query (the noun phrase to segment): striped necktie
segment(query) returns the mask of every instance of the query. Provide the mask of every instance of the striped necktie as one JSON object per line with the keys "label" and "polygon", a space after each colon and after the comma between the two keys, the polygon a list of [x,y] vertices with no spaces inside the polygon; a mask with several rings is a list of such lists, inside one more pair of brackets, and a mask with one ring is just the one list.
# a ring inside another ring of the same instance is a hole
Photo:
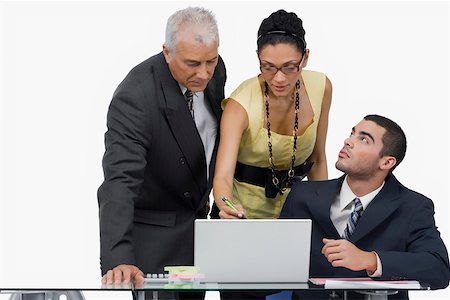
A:
{"label": "striped necktie", "polygon": [[193,103],[193,94],[191,90],[187,89],[185,93],[185,96],[187,101],[188,107],[193,119],[195,120],[194,114]]}
{"label": "striped necktie", "polygon": [[347,225],[342,235],[342,238],[349,240],[354,230],[359,219],[362,214],[363,210],[363,207],[361,202],[359,198],[356,198],[353,200],[354,204],[354,209],[349,218],[347,222]]}

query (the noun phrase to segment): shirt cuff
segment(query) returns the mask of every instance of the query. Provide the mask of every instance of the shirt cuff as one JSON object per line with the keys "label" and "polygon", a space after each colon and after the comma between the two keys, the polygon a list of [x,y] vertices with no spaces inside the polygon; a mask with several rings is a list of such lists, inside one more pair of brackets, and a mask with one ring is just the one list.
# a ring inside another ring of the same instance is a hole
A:
{"label": "shirt cuff", "polygon": [[371,252],[376,255],[377,261],[377,268],[373,273],[367,272],[368,276],[371,277],[381,277],[382,275],[382,266],[381,261],[377,253],[373,251]]}

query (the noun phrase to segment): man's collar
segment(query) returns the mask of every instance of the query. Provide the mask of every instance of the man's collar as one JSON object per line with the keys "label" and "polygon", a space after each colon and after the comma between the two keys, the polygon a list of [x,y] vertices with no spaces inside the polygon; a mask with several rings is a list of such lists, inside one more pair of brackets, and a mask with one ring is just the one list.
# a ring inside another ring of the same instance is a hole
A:
{"label": "man's collar", "polygon": [[341,211],[342,211],[349,206],[356,197],[359,198],[363,206],[364,210],[380,191],[383,187],[385,183],[385,181],[383,181],[383,182],[380,187],[379,187],[373,191],[363,196],[359,197],[354,194],[347,182],[347,176],[346,176],[343,181],[339,196],[340,202],[339,206],[340,210]]}
{"label": "man's collar", "polygon": [[[178,84],[179,86],[183,95],[186,93],[187,89],[188,88],[183,85],[179,83]],[[193,94],[195,97],[199,97],[199,94],[197,93],[203,93],[203,91],[201,92],[193,92]]]}

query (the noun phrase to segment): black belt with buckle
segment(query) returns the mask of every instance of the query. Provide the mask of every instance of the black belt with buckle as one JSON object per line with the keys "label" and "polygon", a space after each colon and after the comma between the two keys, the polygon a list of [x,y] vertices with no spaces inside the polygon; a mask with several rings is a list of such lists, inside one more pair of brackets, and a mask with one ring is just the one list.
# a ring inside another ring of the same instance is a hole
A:
{"label": "black belt with buckle", "polygon": [[267,198],[275,198],[278,193],[283,194],[283,190],[287,188],[291,188],[292,184],[297,181],[301,181],[309,172],[314,162],[305,162],[302,164],[293,168],[294,174],[290,178],[288,174],[290,170],[274,170],[275,175],[279,181],[279,187],[274,185],[272,175],[272,170],[269,168],[264,168],[252,166],[237,162],[234,177],[238,181],[247,183],[265,188],[265,194]]}

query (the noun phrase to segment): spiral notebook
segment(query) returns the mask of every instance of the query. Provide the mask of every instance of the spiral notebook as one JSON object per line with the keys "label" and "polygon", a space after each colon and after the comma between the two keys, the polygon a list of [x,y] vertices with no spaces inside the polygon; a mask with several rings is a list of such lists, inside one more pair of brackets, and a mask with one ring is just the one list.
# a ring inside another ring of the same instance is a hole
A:
{"label": "spiral notebook", "polygon": [[239,283],[292,283],[307,282],[309,274],[310,248],[311,238],[311,219],[295,219],[271,220],[265,219],[263,220],[196,220],[194,236],[194,264],[205,277],[202,281],[208,282]]}

